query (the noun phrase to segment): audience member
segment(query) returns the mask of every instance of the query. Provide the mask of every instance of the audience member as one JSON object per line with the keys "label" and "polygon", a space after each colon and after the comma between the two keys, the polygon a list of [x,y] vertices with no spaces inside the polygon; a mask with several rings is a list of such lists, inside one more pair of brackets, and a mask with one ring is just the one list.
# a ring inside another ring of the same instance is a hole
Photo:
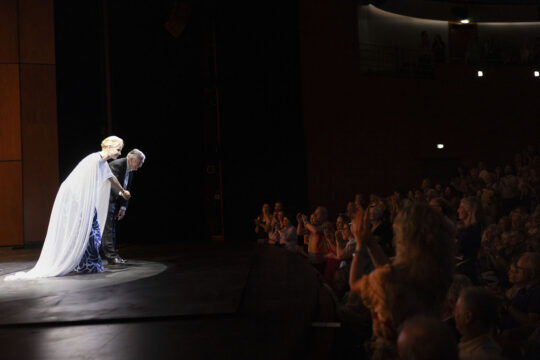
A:
{"label": "audience member", "polygon": [[433,198],[429,201],[429,205],[446,217],[453,225],[456,221],[455,210],[451,207],[445,199],[441,197],[436,197],[434,198]]}
{"label": "audience member", "polygon": [[534,252],[540,252],[540,206],[537,206],[536,210],[530,216],[526,227],[527,229],[527,251]]}
{"label": "audience member", "polygon": [[413,203],[405,196],[405,192],[401,190],[395,190],[390,198],[390,221],[393,223],[394,220],[400,210],[407,206],[411,205]]}
{"label": "audience member", "polygon": [[334,275],[340,264],[340,260],[338,259],[337,254],[338,240],[336,236],[336,229],[331,222],[326,222],[323,226],[323,231],[325,239],[327,243],[327,247],[328,251],[326,255],[326,260],[324,272],[323,276],[326,282],[333,288],[335,287],[334,282]]}
{"label": "audience member", "polygon": [[[299,250],[301,254],[307,257],[308,246],[309,240],[309,234],[310,234],[309,230],[304,227],[303,214],[299,213],[296,215],[297,223],[297,238],[302,239],[302,243],[303,244],[299,245],[298,251]],[[309,222],[314,224],[315,219],[314,214],[312,214],[311,213]]]}
{"label": "audience member", "polygon": [[498,312],[498,304],[496,296],[488,290],[478,287],[470,287],[463,289],[457,301],[455,309],[455,318],[456,326],[461,335],[461,338],[458,345],[459,349],[459,360],[491,360],[502,359],[501,354],[501,349],[494,339],[492,333],[495,326]]}
{"label": "audience member", "polygon": [[393,236],[392,225],[387,219],[383,217],[383,210],[375,205],[368,208],[368,212],[369,221],[371,225],[371,231],[375,239],[379,244],[385,253],[389,258],[394,256],[395,253],[392,242]]}
{"label": "audience member", "polygon": [[467,197],[462,199],[458,210],[458,217],[461,222],[457,235],[457,248],[460,261],[456,267],[456,271],[469,277],[475,284],[477,281],[477,258],[481,243],[481,238],[482,230],[479,221],[479,206],[477,198],[473,197]]}
{"label": "audience member", "polygon": [[471,280],[467,276],[460,274],[454,274],[452,284],[451,284],[446,297],[446,301],[444,305],[443,314],[443,320],[452,330],[454,334],[455,338],[459,340],[460,336],[461,336],[457,329],[455,320],[454,313],[457,301],[461,292],[464,288],[469,287],[473,285]]}
{"label": "audience member", "polygon": [[282,229],[283,225],[284,212],[280,210],[277,210],[279,211],[273,213],[273,215],[271,223],[271,228],[269,232],[269,243],[271,244],[275,244],[279,243],[279,231]]}
{"label": "audience member", "polygon": [[458,352],[455,338],[448,326],[439,319],[434,317],[416,316],[405,321],[400,330],[397,341],[397,346],[400,360],[458,360]]}
{"label": "audience member", "polygon": [[282,226],[279,232],[279,237],[278,241],[279,245],[284,246],[288,250],[292,252],[296,252],[298,239],[296,229],[290,220],[288,216],[283,216]]}
{"label": "audience member", "polygon": [[[367,202],[363,194],[359,193],[356,193],[354,199],[355,209],[364,208],[367,206]],[[352,217],[351,218],[352,220]]]}
{"label": "audience member", "polygon": [[[391,263],[371,234],[369,220],[366,212],[359,210],[353,225],[353,231],[357,239],[355,255],[353,259],[350,274],[350,288],[360,295],[365,305],[372,312],[374,341],[371,350],[375,359],[395,357],[395,343],[398,327],[409,317],[419,314],[429,314],[440,317],[448,289],[452,281],[452,274],[454,266],[454,254],[453,229],[440,213],[427,205],[418,203],[401,210],[394,223],[396,255]],[[368,249],[376,269],[368,275],[362,274],[364,256]]]}
{"label": "audience member", "polygon": [[540,320],[540,253],[533,253],[529,252],[523,254],[516,263],[512,264],[509,273],[509,279],[513,286],[506,294],[506,309],[503,326],[505,329],[518,328],[518,335],[530,335]]}
{"label": "audience member", "polygon": [[272,220],[272,215],[270,209],[270,205],[266,203],[262,206],[261,214],[255,219],[255,231],[257,238],[258,242],[268,242],[268,233],[269,233]]}
{"label": "audience member", "polygon": [[322,274],[324,273],[326,259],[326,255],[328,251],[327,244],[323,231],[323,227],[328,217],[328,213],[326,208],[322,206],[318,206],[314,212],[314,216],[311,222],[306,215],[302,215],[302,219],[305,229],[309,230],[308,247],[308,256],[310,261],[318,271]]}
{"label": "audience member", "polygon": [[457,191],[454,186],[450,185],[448,185],[444,188],[443,193],[443,197],[444,199],[450,206],[454,211],[457,211],[460,202],[460,198],[458,195]]}
{"label": "audience member", "polygon": [[354,218],[357,208],[355,202],[351,201],[347,203],[346,212],[347,217],[350,219]]}
{"label": "audience member", "polygon": [[502,215],[508,215],[514,207],[518,203],[519,199],[518,178],[514,175],[514,171],[511,165],[506,165],[504,168],[504,175],[500,178],[499,183],[500,194],[502,203]]}

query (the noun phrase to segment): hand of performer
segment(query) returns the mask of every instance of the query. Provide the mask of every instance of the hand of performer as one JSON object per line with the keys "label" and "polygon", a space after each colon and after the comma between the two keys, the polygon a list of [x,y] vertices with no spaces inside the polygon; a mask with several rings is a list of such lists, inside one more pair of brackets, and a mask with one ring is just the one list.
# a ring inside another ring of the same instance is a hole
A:
{"label": "hand of performer", "polygon": [[124,218],[125,214],[125,209],[121,208],[119,211],[118,216],[119,217],[116,219],[121,220]]}
{"label": "hand of performer", "polygon": [[126,200],[129,200],[131,196],[130,192],[128,190],[124,190],[121,192],[121,196]]}

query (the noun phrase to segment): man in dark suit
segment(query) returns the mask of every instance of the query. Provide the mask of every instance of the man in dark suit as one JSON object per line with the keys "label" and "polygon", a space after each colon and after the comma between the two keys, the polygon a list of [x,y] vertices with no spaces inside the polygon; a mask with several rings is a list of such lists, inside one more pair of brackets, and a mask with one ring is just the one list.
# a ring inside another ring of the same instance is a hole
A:
{"label": "man in dark suit", "polygon": [[[111,190],[110,200],[107,218],[103,232],[101,245],[104,257],[110,264],[124,264],[126,261],[120,257],[117,250],[116,241],[116,233],[117,221],[122,220],[125,215],[128,204],[128,200],[123,199],[118,192]],[[145,156],[139,149],[134,149],[129,152],[125,158],[121,158],[110,162],[109,165],[113,173],[126,190],[130,189],[133,176],[133,172],[138,170],[143,164],[145,160]]]}

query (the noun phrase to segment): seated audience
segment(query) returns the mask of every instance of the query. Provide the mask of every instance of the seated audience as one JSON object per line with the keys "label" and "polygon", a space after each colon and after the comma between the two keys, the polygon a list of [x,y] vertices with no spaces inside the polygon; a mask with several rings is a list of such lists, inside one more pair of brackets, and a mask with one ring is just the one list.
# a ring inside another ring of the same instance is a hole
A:
{"label": "seated audience", "polygon": [[[269,242],[304,255],[320,273],[327,289],[332,289],[338,317],[346,331],[335,334],[348,334],[334,346],[350,345],[356,355],[366,340],[366,354],[359,357],[374,359],[396,359],[399,355],[401,359],[431,359],[456,358],[455,339],[459,339],[459,359],[501,359],[501,354],[507,359],[531,360],[539,358],[540,346],[540,182],[536,175],[540,168],[540,155],[528,148],[516,154],[514,161],[517,177],[511,165],[497,166],[490,173],[483,162],[472,168],[458,167],[458,176],[432,186],[429,178],[423,179],[420,189],[397,191],[388,196],[371,193],[368,198],[358,193],[347,205],[347,212],[337,217],[335,227],[327,221],[329,211],[320,206],[309,216],[297,214],[297,229],[283,212],[283,202],[275,201],[273,214],[269,204],[264,204],[261,213],[255,220],[255,232],[259,242]],[[498,296],[503,306],[499,315],[493,296]]]}

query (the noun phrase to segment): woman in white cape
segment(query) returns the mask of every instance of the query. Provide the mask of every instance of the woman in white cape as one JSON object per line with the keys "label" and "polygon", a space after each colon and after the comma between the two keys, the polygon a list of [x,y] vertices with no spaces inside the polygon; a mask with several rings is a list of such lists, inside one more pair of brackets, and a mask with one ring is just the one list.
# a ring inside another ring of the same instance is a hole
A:
{"label": "woman in white cape", "polygon": [[38,262],[30,271],[7,276],[4,280],[29,279],[47,277],[62,276],[74,271],[81,273],[92,273],[104,271],[99,254],[99,248],[107,214],[111,185],[126,199],[130,198],[130,193],[124,190],[110,169],[107,160],[117,158],[120,154],[124,144],[121,138],[114,136],[109,136],[101,142],[102,151],[90,154],[80,162],[60,186],[53,207],[46,236]]}

